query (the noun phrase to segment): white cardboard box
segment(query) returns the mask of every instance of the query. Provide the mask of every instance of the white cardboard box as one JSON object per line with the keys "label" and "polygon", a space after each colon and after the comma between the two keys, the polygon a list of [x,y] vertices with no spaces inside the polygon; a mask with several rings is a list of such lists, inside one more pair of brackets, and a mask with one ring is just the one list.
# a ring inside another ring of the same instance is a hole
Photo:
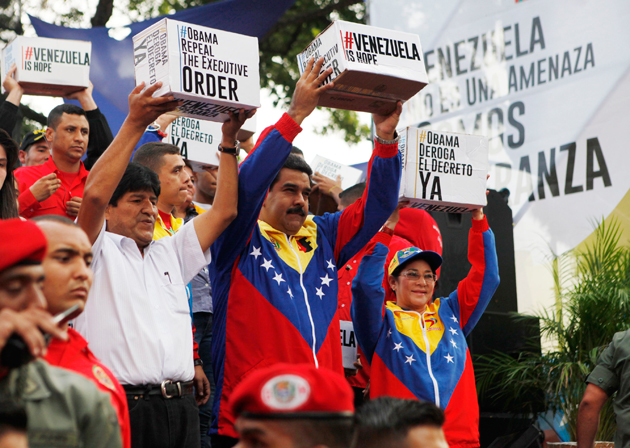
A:
{"label": "white cardboard box", "polygon": [[[13,41],[6,45],[2,52],[2,75],[3,79],[13,63],[17,66],[15,78],[24,89],[26,94],[33,95],[58,96],[64,96],[88,87],[91,56],[91,42],[74,40],[18,36]],[[3,87],[2,92],[6,92]]]}
{"label": "white cardboard box", "polygon": [[229,111],[236,111],[242,108],[248,111],[260,107],[259,63],[258,42],[256,38],[177,21],[166,18],[161,20],[133,37],[135,73],[136,85],[144,81],[148,87],[160,81],[164,84],[153,96],[171,95],[185,103],[175,113],[183,116],[221,122],[227,120]]}
{"label": "white cardboard box", "polygon": [[410,207],[433,211],[456,213],[465,213],[486,205],[486,179],[488,171],[488,137],[427,130],[422,128],[408,127],[400,133],[399,150],[403,159],[400,193],[401,200],[406,199],[411,201]]}
{"label": "white cardboard box", "polygon": [[[169,143],[179,147],[183,158],[188,160],[194,165],[195,163],[218,166],[219,160],[217,153],[218,146],[221,142],[222,134],[221,129],[222,123],[208,121],[185,117],[179,117],[166,129],[167,136],[162,142]],[[256,130],[256,115],[246,121],[237,136],[240,141],[246,140],[254,134]]]}
{"label": "white cardboard box", "polygon": [[360,179],[363,173],[361,170],[342,164],[318,155],[316,155],[310,165],[314,173],[317,172],[336,181],[337,176],[340,175],[342,184],[341,187],[344,190],[356,184]]}
{"label": "white cardboard box", "polygon": [[327,27],[297,58],[301,74],[311,57],[317,58],[324,57],[322,71],[332,67],[334,72],[324,82],[334,81],[334,87],[319,98],[318,106],[385,114],[394,110],[397,100],[406,101],[427,85],[428,80],[423,61],[423,54],[419,37],[413,34],[338,20]]}

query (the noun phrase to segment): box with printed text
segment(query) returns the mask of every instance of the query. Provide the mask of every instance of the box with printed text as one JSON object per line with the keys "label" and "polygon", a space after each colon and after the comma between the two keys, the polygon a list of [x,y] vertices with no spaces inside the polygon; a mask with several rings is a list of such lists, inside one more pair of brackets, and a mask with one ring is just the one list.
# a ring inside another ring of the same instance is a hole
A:
{"label": "box with printed text", "polygon": [[317,154],[310,164],[312,170],[336,181],[338,175],[341,179],[341,188],[344,190],[358,183],[363,174],[362,170],[331,160]]}
{"label": "box with printed text", "polygon": [[88,87],[89,83],[91,48],[91,42],[73,40],[18,36],[5,47],[2,52],[2,78],[10,69],[12,64],[16,64],[17,70],[14,76],[16,80],[24,89],[24,94],[50,96],[64,96]]}
{"label": "box with printed text", "polygon": [[419,37],[413,34],[338,20],[327,27],[297,58],[301,74],[312,56],[316,60],[320,57],[324,58],[323,71],[329,68],[333,69],[332,75],[325,79],[325,83],[334,81],[334,87],[320,96],[318,106],[383,114],[390,113],[395,107],[397,100],[406,101],[427,85],[428,80],[423,60],[423,55]]}
{"label": "box with printed text", "polygon": [[486,179],[488,171],[488,137],[427,130],[416,127],[408,127],[402,131],[399,143],[399,151],[403,159],[400,192],[400,199],[411,201],[410,207],[433,211],[453,213],[465,213],[486,205]]}
{"label": "box with printed text", "polygon": [[222,122],[228,118],[228,112],[243,109],[248,111],[260,107],[259,65],[258,42],[256,38],[177,21],[166,18],[159,21],[133,37],[135,76],[136,86],[143,82],[148,86],[162,81],[162,86],[153,96],[161,96],[172,95],[183,103],[175,113],[182,116]]}
{"label": "box with printed text", "polygon": [[[164,143],[169,143],[179,147],[183,158],[189,160],[196,172],[199,168],[195,165],[208,165],[219,166],[219,160],[217,150],[222,138],[222,124],[216,122],[208,121],[185,117],[177,117],[166,130],[167,136],[163,140]],[[246,140],[254,134],[256,130],[256,115],[246,121],[236,137],[241,141]]]}

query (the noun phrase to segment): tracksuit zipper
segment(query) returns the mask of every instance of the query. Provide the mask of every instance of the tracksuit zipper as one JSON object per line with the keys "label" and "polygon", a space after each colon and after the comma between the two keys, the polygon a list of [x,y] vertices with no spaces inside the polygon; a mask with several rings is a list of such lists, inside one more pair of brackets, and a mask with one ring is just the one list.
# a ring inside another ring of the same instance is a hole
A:
{"label": "tracksuit zipper", "polygon": [[312,330],[312,336],[313,342],[312,349],[315,365],[318,369],[318,360],[316,354],[316,338],[315,327],[306,290],[303,284],[303,272],[299,256],[295,251],[291,243],[289,235],[284,234],[290,247],[296,258],[300,273],[300,285],[302,289],[307,310]]}

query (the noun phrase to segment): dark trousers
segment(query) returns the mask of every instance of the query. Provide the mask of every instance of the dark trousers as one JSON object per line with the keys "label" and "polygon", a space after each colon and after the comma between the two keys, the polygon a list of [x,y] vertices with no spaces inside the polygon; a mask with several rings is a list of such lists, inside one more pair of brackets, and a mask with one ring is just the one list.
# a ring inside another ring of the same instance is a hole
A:
{"label": "dark trousers", "polygon": [[238,439],[227,436],[218,435],[214,433],[211,437],[212,445],[213,448],[232,448],[238,443]]}
{"label": "dark trousers", "polygon": [[159,395],[150,395],[147,400],[143,395],[127,395],[131,430],[131,448],[200,448],[198,408],[193,393],[179,398],[166,399]]}
{"label": "dark trousers", "polygon": [[211,448],[211,441],[208,433],[211,422],[212,409],[215,387],[212,365],[211,347],[212,341],[212,332],[213,314],[206,312],[197,312],[193,314],[193,321],[196,330],[195,335],[195,340],[199,346],[198,352],[200,357],[203,362],[203,369],[210,383],[211,389],[211,395],[207,403],[199,406],[199,414],[201,445],[202,448]]}

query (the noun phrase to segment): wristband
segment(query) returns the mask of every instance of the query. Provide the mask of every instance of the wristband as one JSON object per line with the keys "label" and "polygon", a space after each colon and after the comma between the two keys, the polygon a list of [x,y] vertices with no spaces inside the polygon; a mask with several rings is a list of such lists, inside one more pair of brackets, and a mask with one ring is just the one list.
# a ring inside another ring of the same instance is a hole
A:
{"label": "wristband", "polygon": [[386,235],[394,236],[394,230],[388,227],[383,226],[380,231],[383,233],[388,234]]}
{"label": "wristband", "polygon": [[377,135],[375,133],[374,140],[377,142],[384,145],[388,145],[397,144],[399,140],[400,137],[396,131],[394,133],[394,139],[392,140],[386,140],[381,138]]}
{"label": "wristband", "polygon": [[335,188],[339,188],[341,191],[342,189],[340,186],[336,185],[335,185],[329,189],[328,194],[331,194],[332,192]]}
{"label": "wristband", "polygon": [[194,360],[194,364],[195,368],[197,366],[203,366],[203,362],[201,358],[198,358]]}

